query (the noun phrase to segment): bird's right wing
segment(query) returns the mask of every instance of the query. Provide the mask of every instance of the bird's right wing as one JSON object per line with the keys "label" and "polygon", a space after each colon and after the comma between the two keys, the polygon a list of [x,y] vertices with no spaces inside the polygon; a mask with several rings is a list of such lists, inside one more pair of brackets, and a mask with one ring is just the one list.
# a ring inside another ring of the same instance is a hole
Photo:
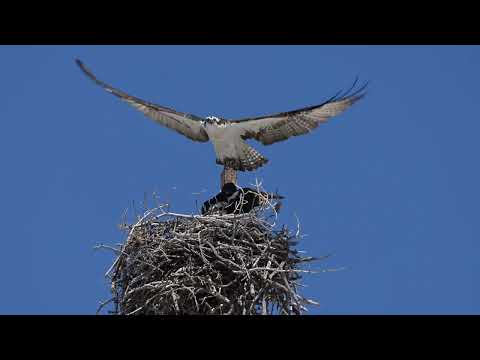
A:
{"label": "bird's right wing", "polygon": [[208,135],[202,127],[200,123],[201,118],[194,115],[178,112],[172,109],[154,104],[132,96],[105,83],[97,79],[90,70],[88,70],[80,60],[76,59],[75,61],[82,71],[92,80],[108,92],[118,97],[146,115],[154,121],[183,135],[194,141],[205,142],[209,140]]}
{"label": "bird's right wing", "polygon": [[358,90],[351,92],[357,83],[358,77],[349,90],[342,94],[338,93],[328,100],[320,104],[291,111],[270,115],[229,121],[230,123],[243,131],[242,136],[245,139],[255,139],[266,145],[285,140],[293,136],[297,136],[308,133],[331,118],[340,114],[365,96],[366,84],[362,85]]}

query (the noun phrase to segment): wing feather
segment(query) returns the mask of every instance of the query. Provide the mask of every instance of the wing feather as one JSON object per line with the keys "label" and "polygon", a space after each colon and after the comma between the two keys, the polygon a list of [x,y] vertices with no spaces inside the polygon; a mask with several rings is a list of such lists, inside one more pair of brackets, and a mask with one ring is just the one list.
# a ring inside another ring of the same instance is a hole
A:
{"label": "wing feather", "polygon": [[340,114],[366,95],[365,90],[367,84],[349,95],[349,94],[357,82],[358,78],[349,90],[342,95],[338,93],[328,100],[321,104],[281,113],[253,118],[234,120],[230,121],[232,125],[237,126],[243,130],[242,135],[243,139],[254,139],[266,145],[285,140],[293,136],[298,136],[308,133],[316,128],[321,124],[329,120],[330,118]]}
{"label": "wing feather", "polygon": [[156,122],[185,136],[194,141],[205,142],[209,140],[208,135],[202,127],[200,123],[201,118],[194,115],[178,112],[173,109],[154,104],[135,97],[113,87],[102,81],[98,80],[92,72],[86,68],[80,60],[76,59],[75,61],[80,68],[88,77],[105,90],[121,99],[143,113],[148,117]]}

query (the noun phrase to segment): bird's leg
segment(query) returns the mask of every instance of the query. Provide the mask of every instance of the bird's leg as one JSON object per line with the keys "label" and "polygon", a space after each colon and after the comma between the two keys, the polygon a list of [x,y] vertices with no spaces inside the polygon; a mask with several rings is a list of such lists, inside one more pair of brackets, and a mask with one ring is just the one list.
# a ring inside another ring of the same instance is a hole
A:
{"label": "bird's leg", "polygon": [[228,183],[232,183],[236,184],[237,182],[237,177],[236,170],[233,169],[227,166],[224,166],[224,168],[221,174],[221,188],[223,188],[224,184]]}

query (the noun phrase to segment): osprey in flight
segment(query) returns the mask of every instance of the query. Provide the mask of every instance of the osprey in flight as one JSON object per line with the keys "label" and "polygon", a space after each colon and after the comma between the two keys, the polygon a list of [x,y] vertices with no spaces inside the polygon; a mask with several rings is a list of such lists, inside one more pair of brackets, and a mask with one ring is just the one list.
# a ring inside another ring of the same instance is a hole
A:
{"label": "osprey in flight", "polygon": [[353,91],[358,79],[354,83],[349,90],[342,94],[340,92],[321,104],[286,112],[269,115],[236,120],[227,120],[212,116],[204,118],[190,114],[179,112],[173,109],[151,103],[129,95],[99,80],[77,58],[76,63],[87,76],[110,93],[118,97],[161,125],[176,131],[194,141],[203,142],[212,141],[216,155],[216,163],[235,170],[246,171],[252,171],[264,165],[268,160],[243,140],[254,139],[266,145],[285,140],[291,137],[308,133],[330,118],[341,113],[363,97],[365,93],[366,84]]}

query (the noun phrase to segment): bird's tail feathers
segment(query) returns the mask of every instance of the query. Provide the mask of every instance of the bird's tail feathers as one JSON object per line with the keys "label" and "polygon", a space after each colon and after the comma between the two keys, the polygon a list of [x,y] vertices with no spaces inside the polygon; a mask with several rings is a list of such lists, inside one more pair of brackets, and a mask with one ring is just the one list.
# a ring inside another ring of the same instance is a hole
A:
{"label": "bird's tail feathers", "polygon": [[244,170],[251,171],[256,169],[262,166],[268,162],[268,159],[266,158],[255,149],[242,141],[240,151],[241,151],[240,158],[240,162],[241,166]]}
{"label": "bird's tail feathers", "polygon": [[262,195],[266,196],[270,199],[276,199],[274,200],[280,199],[284,199],[285,197],[275,193],[262,193]]}

